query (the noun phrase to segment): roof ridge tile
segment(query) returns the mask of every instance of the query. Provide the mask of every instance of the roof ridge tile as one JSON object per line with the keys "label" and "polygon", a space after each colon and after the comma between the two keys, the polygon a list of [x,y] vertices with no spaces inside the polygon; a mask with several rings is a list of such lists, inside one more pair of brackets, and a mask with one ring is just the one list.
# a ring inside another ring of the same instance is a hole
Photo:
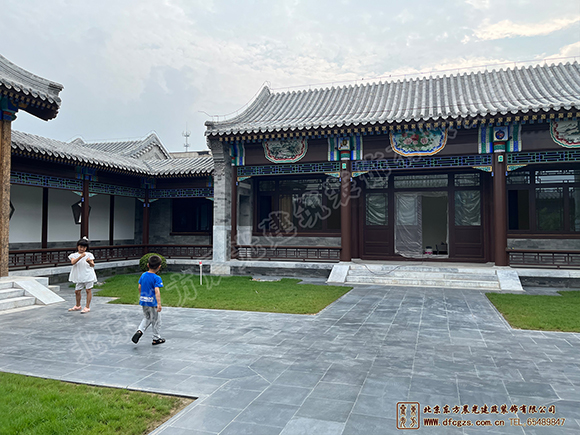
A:
{"label": "roof ridge tile", "polygon": [[[185,164],[178,165],[177,159],[165,159],[141,160],[120,154],[91,148],[73,141],[65,142],[15,130],[12,130],[12,148],[47,156],[53,156],[80,163],[151,176],[162,175],[173,175],[181,173],[186,173],[192,175],[209,175],[213,170],[213,159],[209,156],[202,156],[185,159]],[[190,167],[186,164],[192,162],[190,160],[201,160],[206,159],[200,167]],[[160,162],[169,166],[168,170],[160,171],[156,169]]]}
{"label": "roof ridge tile", "polygon": [[580,90],[580,68],[577,62],[563,64],[510,67],[475,72],[406,78],[376,83],[359,83],[287,92],[260,92],[260,96],[242,112],[232,119],[220,122],[207,123],[206,135],[239,134],[249,131],[257,132],[284,131],[302,128],[325,128],[329,126],[355,125],[359,123],[385,123],[441,119],[523,112],[530,110],[547,110],[553,107],[563,108],[580,107],[580,92],[574,93],[575,88]]}

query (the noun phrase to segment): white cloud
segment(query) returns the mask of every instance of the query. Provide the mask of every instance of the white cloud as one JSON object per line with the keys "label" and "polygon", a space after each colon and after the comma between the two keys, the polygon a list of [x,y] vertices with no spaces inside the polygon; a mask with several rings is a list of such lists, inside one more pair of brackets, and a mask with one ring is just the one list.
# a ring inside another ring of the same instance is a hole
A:
{"label": "white cloud", "polygon": [[[396,69],[382,75],[382,79],[387,81],[396,80],[410,79],[427,76],[446,76],[487,70],[504,68],[507,66],[505,59],[482,57],[473,57],[471,58],[466,58],[444,59],[436,63],[424,64],[417,68],[413,68],[405,67]],[[512,62],[509,66],[515,66]]]}
{"label": "white cloud", "polygon": [[[56,120],[44,123],[27,116],[19,116],[17,129],[64,140],[80,134],[88,140],[143,136],[154,128],[169,148],[181,148],[181,134],[187,121],[192,134],[191,143],[203,144],[205,114],[227,114],[243,107],[266,81],[280,90],[348,84],[372,81],[409,78],[427,74],[455,74],[459,71],[483,69],[487,65],[505,63],[487,68],[505,68],[508,60],[553,58],[579,55],[578,37],[571,31],[541,37],[553,28],[578,25],[577,13],[567,0],[519,0],[502,5],[500,16],[492,0],[444,0],[440,2],[421,0],[402,5],[374,0],[321,0],[314,2],[295,0],[238,2],[230,0],[103,0],[99,2],[21,0],[9,3],[3,10],[5,34],[17,34],[23,27],[29,30],[0,50],[7,58],[33,72],[64,84],[62,109]],[[519,17],[520,22],[539,22],[541,26],[506,23],[489,24],[499,17]],[[527,33],[539,33],[533,40],[498,39]]]}
{"label": "white cloud", "polygon": [[556,31],[561,30],[573,25],[580,23],[580,15],[567,18],[559,18],[537,23],[515,23],[509,20],[505,20],[492,24],[488,21],[474,31],[474,35],[478,38],[484,40],[493,40],[516,37],[527,37],[543,35],[547,35]]}
{"label": "white cloud", "polygon": [[414,17],[412,13],[407,9],[404,9],[403,11],[396,16],[395,15],[395,20],[403,24],[405,24],[411,21]]}
{"label": "white cloud", "polygon": [[526,66],[530,64],[535,65],[539,63],[540,59],[528,62],[510,62],[505,59],[479,56],[467,58],[441,59],[436,62],[422,64],[418,67],[412,67],[408,66],[396,68],[375,76],[367,76],[363,78],[354,74],[344,73],[341,80],[318,81],[308,86],[295,86],[291,88],[275,87],[276,91],[295,90],[313,88],[320,88],[334,86],[347,86],[353,84],[364,84],[382,81],[383,82],[409,80],[429,76],[446,76],[490,70],[496,70],[509,68]]}
{"label": "white cloud", "polygon": [[580,41],[572,44],[567,45],[561,48],[558,53],[548,56],[542,58],[544,59],[557,61],[561,60],[565,62],[571,61],[570,57],[576,57],[580,59]]}
{"label": "white cloud", "polygon": [[490,0],[465,0],[465,3],[477,9],[482,10],[489,9],[491,5],[490,4]]}

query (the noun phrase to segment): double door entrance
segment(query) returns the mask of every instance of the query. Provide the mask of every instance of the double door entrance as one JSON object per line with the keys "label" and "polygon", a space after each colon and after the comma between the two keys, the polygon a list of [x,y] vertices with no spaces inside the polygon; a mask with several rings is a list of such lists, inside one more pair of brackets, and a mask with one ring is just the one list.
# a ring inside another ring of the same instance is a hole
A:
{"label": "double door entrance", "polygon": [[410,175],[368,176],[364,181],[364,192],[359,219],[363,223],[362,228],[360,252],[363,259],[390,259],[397,258],[470,261],[484,261],[488,255],[488,248],[484,235],[485,219],[487,208],[485,201],[487,194],[485,174],[473,173]]}

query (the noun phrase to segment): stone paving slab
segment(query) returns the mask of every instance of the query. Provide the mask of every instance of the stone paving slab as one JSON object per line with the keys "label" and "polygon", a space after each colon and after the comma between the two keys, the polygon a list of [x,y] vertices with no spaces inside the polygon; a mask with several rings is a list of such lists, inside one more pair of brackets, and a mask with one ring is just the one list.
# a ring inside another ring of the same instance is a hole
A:
{"label": "stone paving slab", "polygon": [[[150,331],[135,346],[130,339],[141,319],[139,307],[107,304],[108,298],[94,298],[90,315],[66,312],[74,297],[74,291],[63,284],[60,294],[68,302],[1,316],[0,369],[4,371],[75,382],[187,396],[199,398],[153,433],[160,435],[296,435],[365,435],[398,433],[398,402],[419,402],[421,433],[437,434],[580,434],[580,334],[512,330],[480,291],[469,290],[376,286],[358,286],[316,316],[173,308],[163,307],[161,332],[168,342],[152,347]],[[518,417],[522,423],[529,417],[566,418],[564,427],[528,427],[509,425]],[[502,420],[505,427],[454,427],[441,424],[449,416],[455,420]],[[526,414],[518,407],[518,412],[475,414],[472,407],[500,405],[526,405]],[[555,414],[529,414],[529,406],[542,407],[556,406]],[[443,407],[467,406],[469,414],[442,412]],[[426,427],[422,418],[439,418],[440,427]],[[440,407],[439,414],[425,412],[425,406]]]}

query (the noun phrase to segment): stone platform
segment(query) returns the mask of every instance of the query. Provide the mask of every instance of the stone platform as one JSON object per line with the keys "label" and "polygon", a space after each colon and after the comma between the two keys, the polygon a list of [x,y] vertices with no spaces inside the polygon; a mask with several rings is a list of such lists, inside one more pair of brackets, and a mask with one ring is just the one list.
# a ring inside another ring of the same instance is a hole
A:
{"label": "stone platform", "polygon": [[523,292],[517,271],[510,268],[485,265],[476,265],[452,263],[444,263],[438,264],[423,262],[394,263],[364,262],[357,261],[349,263],[340,263],[335,266],[328,280],[329,283],[364,284],[377,285],[426,287],[471,289],[491,291],[516,292]]}
{"label": "stone platform", "polygon": [[20,310],[36,306],[56,304],[65,300],[52,291],[57,289],[53,286],[50,286],[48,278],[44,277],[10,276],[0,278],[0,313],[4,313],[16,310]]}
{"label": "stone platform", "polygon": [[[163,307],[162,335],[168,342],[154,347],[148,330],[137,346],[130,341],[142,315],[138,306],[107,304],[109,298],[94,297],[90,314],[69,313],[66,308],[74,302],[74,290],[63,284],[60,293],[68,303],[51,305],[40,309],[0,316],[1,339],[0,370],[67,381],[199,398],[153,433],[159,435],[377,435],[397,433],[397,402],[420,403],[420,433],[433,434],[490,435],[580,434],[580,334],[515,330],[508,325],[481,291],[458,289],[354,285],[354,289],[316,315],[298,315]],[[505,427],[426,427],[422,418],[449,418],[466,421],[487,420],[504,421]],[[548,407],[554,405],[554,414],[522,411],[483,415],[470,412],[476,404],[479,410],[484,405]],[[566,418],[563,427],[510,426],[510,418],[524,421],[529,417]],[[426,414],[423,407],[445,406],[469,407],[469,414]]]}
{"label": "stone platform", "polygon": [[[367,261],[355,260],[347,263],[272,261],[246,261],[232,260],[227,262],[225,270],[234,275],[252,275],[293,277],[326,278],[330,284],[362,284],[450,288],[469,288],[489,291],[522,292],[522,284],[530,286],[549,286],[563,288],[580,288],[580,270],[497,267],[489,263],[458,263],[423,261]],[[61,283],[67,281],[71,266],[59,266],[10,272],[10,276],[47,277],[51,283]],[[96,263],[97,276],[109,276],[121,273],[139,273],[138,260],[126,260]],[[169,271],[199,274],[199,259],[167,259]],[[212,260],[202,260],[203,274],[209,274],[214,263]]]}

